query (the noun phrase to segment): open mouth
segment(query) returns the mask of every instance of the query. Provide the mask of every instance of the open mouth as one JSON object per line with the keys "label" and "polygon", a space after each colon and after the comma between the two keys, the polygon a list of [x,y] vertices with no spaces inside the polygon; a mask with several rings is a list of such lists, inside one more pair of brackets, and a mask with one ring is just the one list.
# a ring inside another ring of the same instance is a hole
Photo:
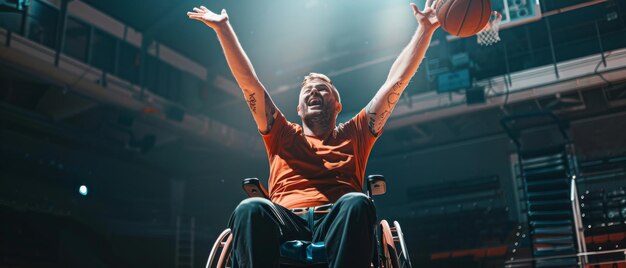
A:
{"label": "open mouth", "polygon": [[308,100],[307,105],[310,107],[318,107],[322,105],[323,103],[321,98],[313,97]]}

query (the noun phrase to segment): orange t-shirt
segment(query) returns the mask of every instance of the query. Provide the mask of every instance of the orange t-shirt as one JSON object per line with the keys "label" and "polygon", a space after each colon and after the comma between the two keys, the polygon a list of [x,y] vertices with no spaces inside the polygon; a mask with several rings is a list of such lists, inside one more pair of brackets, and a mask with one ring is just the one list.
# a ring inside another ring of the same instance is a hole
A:
{"label": "orange t-shirt", "polygon": [[350,192],[362,192],[364,177],[367,162],[370,152],[377,138],[369,130],[364,108],[355,117],[343,124],[339,124],[328,138],[321,140],[315,137],[305,136],[300,125],[288,122],[280,111],[269,133],[263,135],[267,151],[270,166],[269,187],[269,194],[272,201],[287,208],[293,208],[317,206],[335,202],[343,195]]}

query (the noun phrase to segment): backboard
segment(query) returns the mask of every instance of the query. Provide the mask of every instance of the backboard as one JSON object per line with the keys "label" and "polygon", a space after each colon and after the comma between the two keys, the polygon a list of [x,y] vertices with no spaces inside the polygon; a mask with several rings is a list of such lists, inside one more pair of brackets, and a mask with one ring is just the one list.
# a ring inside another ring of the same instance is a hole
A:
{"label": "backboard", "polygon": [[[489,42],[487,45],[494,43],[500,40],[497,33],[500,30],[509,28],[540,20],[542,16],[539,0],[491,0],[492,6],[492,11],[496,11],[501,15],[501,19],[493,32],[496,38],[493,42]],[[451,41],[459,38],[460,37],[448,34],[446,40]],[[479,38],[479,45],[481,42],[481,38]],[[491,21],[490,23],[490,29],[491,27]]]}
{"label": "backboard", "polygon": [[491,0],[492,4],[492,10],[497,11],[503,16],[500,24],[500,29],[504,29],[521,25],[541,19],[541,12],[539,0]]}

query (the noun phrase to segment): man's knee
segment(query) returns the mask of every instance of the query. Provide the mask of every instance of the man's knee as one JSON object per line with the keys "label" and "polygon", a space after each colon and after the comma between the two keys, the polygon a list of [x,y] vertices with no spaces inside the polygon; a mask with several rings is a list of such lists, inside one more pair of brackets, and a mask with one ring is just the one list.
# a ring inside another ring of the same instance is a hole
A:
{"label": "man's knee", "polygon": [[355,209],[364,210],[374,211],[374,205],[370,198],[366,195],[362,193],[356,192],[352,192],[344,195],[337,201],[337,205],[344,207],[355,208]]}
{"label": "man's knee", "polygon": [[229,221],[228,226],[234,231],[239,230],[242,228],[262,229],[267,227],[267,224],[271,224],[273,221],[269,215],[271,214],[273,204],[265,198],[253,197],[244,200],[236,207]]}
{"label": "man's knee", "polygon": [[253,215],[270,209],[273,205],[270,201],[264,198],[256,197],[252,197],[243,200],[235,209],[234,214],[237,215]]}

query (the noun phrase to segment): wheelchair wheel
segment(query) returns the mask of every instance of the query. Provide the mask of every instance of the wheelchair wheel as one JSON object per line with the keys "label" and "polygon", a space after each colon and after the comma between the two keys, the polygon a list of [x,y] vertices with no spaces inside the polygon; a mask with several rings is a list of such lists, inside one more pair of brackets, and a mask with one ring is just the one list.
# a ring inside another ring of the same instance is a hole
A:
{"label": "wheelchair wheel", "polygon": [[412,268],[410,260],[400,225],[397,221],[394,221],[394,227],[390,227],[389,223],[385,220],[380,221],[381,235],[381,242],[382,252],[381,268]]}
{"label": "wheelchair wheel", "polygon": [[207,260],[206,268],[228,268],[232,267],[231,253],[232,235],[232,231],[228,228],[222,232],[214,244],[211,250],[208,261]]}
{"label": "wheelchair wheel", "polygon": [[394,243],[395,241],[397,246],[399,244],[401,250],[398,255],[400,267],[405,268],[403,267],[410,268],[412,267],[410,260],[409,255],[400,224],[396,221],[394,221],[394,227],[391,228],[392,233],[395,233],[394,241]]}
{"label": "wheelchair wheel", "polygon": [[382,256],[381,260],[381,268],[399,268],[398,257],[397,252],[395,247],[394,238],[392,234],[390,226],[386,220],[382,220],[380,223],[381,233],[381,252]]}

